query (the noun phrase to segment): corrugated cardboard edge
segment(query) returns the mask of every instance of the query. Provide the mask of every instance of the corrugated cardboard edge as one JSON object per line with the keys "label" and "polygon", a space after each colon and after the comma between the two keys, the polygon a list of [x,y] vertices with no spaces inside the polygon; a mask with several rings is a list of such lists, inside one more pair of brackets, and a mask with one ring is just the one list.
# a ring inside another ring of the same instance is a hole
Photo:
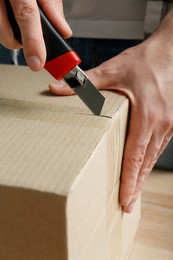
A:
{"label": "corrugated cardboard edge", "polygon": [[[127,99],[124,99],[117,109],[117,110],[114,116],[111,120],[104,134],[101,141],[99,141],[87,162],[82,169],[80,175],[76,179],[73,184],[68,197],[67,208],[68,219],[69,249],[70,259],[76,259],[78,253],[81,251],[81,258],[85,251],[82,247],[86,248],[98,224],[100,218],[103,218],[106,226],[105,235],[111,230],[118,220],[121,211],[118,199],[119,188],[119,181],[121,169],[121,164],[124,144],[125,140],[128,114],[128,103]],[[76,240],[72,239],[73,235],[70,231],[74,227]],[[83,182],[88,188],[88,195],[86,190],[84,194],[85,187],[81,186]],[[80,221],[76,223],[77,216],[74,218],[75,214],[80,216]],[[74,208],[71,203],[75,201],[76,206]],[[84,229],[88,231],[88,234],[83,233]],[[77,192],[79,185],[80,187],[80,192]],[[80,204],[80,198],[84,202]],[[96,161],[98,165],[94,165]],[[101,179],[101,183],[97,181]],[[92,165],[92,168],[87,168]],[[92,175],[92,180],[89,180]],[[111,166],[115,163],[114,167]],[[120,235],[121,238],[121,234],[116,234]],[[117,146],[115,150],[115,146]]]}

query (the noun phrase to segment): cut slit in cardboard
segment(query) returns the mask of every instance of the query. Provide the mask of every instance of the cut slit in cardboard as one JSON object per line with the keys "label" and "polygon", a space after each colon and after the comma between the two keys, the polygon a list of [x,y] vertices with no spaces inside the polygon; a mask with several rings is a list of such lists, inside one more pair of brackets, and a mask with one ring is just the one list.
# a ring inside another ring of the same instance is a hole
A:
{"label": "cut slit in cardboard", "polygon": [[44,70],[38,73],[33,73],[26,67],[21,67],[6,65],[0,65],[0,118],[1,122],[0,137],[0,258],[4,260],[111,260],[121,260],[126,259],[134,238],[140,216],[140,201],[136,206],[134,212],[129,215],[122,213],[118,200],[121,165],[128,115],[128,100],[120,94],[104,91],[103,95],[107,98],[100,118],[93,115],[77,96],[63,97],[55,96],[47,91],[48,84],[53,81],[52,77]]}

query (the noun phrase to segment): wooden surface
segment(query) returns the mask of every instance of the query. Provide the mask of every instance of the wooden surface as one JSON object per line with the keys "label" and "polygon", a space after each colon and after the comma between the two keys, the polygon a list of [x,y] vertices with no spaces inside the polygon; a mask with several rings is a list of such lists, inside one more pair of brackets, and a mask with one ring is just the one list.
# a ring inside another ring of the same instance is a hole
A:
{"label": "wooden surface", "polygon": [[141,219],[133,247],[130,256],[128,260],[173,260],[173,172],[164,171],[158,170],[154,170],[150,175],[147,180],[144,187],[142,195],[142,213]]}

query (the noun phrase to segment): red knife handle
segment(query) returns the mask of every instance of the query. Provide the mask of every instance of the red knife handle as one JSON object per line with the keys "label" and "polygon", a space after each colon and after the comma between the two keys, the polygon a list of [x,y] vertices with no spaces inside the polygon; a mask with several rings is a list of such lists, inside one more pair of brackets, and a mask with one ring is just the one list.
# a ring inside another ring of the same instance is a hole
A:
{"label": "red knife handle", "polygon": [[[66,74],[81,62],[80,58],[79,57],[73,49],[67,43],[50,22],[44,13],[39,5],[38,6],[40,14],[43,33],[47,54],[46,62],[44,67],[54,78],[59,79],[63,78]],[[22,43],[22,41],[20,29],[17,23],[12,9],[9,0],[5,0],[5,3],[9,21],[11,25],[13,32],[15,38],[21,43]]]}

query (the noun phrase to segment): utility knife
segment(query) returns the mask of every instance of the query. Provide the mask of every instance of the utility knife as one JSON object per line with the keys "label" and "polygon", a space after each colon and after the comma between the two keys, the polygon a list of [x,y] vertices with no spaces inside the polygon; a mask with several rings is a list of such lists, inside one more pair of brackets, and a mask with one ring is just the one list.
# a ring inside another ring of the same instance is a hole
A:
{"label": "utility knife", "polygon": [[[66,82],[75,92],[87,106],[91,111],[95,115],[100,115],[105,99],[103,95],[99,92],[86,75],[79,67],[81,60],[77,54],[72,48],[64,39],[54,27],[46,16],[41,8],[38,3],[38,7],[40,14],[41,22],[43,33],[47,54],[46,62],[44,68],[57,80],[64,79]],[[9,0],[5,0],[5,2],[8,18],[12,28],[14,36],[21,44],[22,41],[20,29],[17,23]]]}

